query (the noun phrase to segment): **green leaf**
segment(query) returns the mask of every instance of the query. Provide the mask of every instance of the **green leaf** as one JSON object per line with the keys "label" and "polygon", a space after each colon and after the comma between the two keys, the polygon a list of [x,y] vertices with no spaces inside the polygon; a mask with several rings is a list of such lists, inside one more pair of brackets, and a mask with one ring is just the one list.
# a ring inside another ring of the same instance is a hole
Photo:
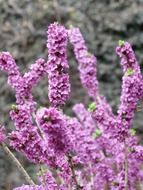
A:
{"label": "green leaf", "polygon": [[69,24],[69,29],[73,29],[74,28],[72,24]]}
{"label": "green leaf", "polygon": [[126,76],[130,76],[134,74],[134,70],[130,68],[128,69],[127,70],[125,74]]}
{"label": "green leaf", "polygon": [[134,129],[130,129],[130,134],[133,136],[137,135],[136,134],[136,130]]}
{"label": "green leaf", "polygon": [[118,41],[119,46],[123,46],[125,43],[125,41],[121,40]]}
{"label": "green leaf", "polygon": [[96,110],[96,102],[95,104],[94,102],[90,104],[88,108],[88,111],[92,112]]}
{"label": "green leaf", "polygon": [[38,172],[35,174],[38,176],[42,176],[48,171],[46,169],[40,166],[40,168]]}
{"label": "green leaf", "polygon": [[92,137],[95,139],[100,136],[102,135],[102,131],[100,129],[96,129],[94,133],[93,131]]}
{"label": "green leaf", "polygon": [[12,110],[17,110],[17,105],[13,104],[11,106]]}

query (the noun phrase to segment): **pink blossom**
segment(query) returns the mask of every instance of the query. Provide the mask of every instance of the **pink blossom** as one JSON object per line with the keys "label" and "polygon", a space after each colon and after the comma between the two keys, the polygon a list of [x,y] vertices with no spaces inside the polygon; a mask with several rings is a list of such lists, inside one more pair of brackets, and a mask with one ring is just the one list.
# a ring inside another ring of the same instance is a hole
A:
{"label": "pink blossom", "polygon": [[57,23],[53,23],[55,24],[51,24],[48,28],[47,34],[48,34],[47,46],[49,55],[47,73],[48,71],[49,89],[49,97],[50,103],[54,106],[59,106],[65,104],[65,101],[70,98],[69,97],[70,90],[69,77],[67,70],[69,68],[67,60],[67,55],[66,50],[68,38],[67,31],[65,28]]}
{"label": "pink blossom", "polygon": [[6,128],[2,126],[2,128],[0,125],[0,143],[4,142],[6,138],[5,129]]}

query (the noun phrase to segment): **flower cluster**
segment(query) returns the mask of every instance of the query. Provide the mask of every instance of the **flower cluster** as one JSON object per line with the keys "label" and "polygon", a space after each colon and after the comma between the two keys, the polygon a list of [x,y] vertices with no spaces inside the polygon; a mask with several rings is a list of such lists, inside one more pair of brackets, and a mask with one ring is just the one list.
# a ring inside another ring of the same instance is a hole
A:
{"label": "flower cluster", "polygon": [[73,149],[69,134],[68,135],[68,130],[66,120],[63,114],[55,108],[53,107],[49,108],[43,108],[39,109],[36,115],[36,120],[38,125],[44,133],[47,139],[48,147],[54,151],[56,155],[61,153],[65,153],[65,154],[69,153]]}
{"label": "flower cluster", "polygon": [[[111,107],[106,100],[106,98],[100,94],[96,68],[96,57],[88,53],[83,36],[78,28],[66,29],[58,23],[53,23],[48,28],[48,38],[47,42],[48,54],[48,62],[40,58],[31,66],[29,71],[21,76],[19,69],[9,52],[2,52],[0,55],[0,69],[8,73],[8,84],[15,89],[16,103],[10,112],[10,116],[15,126],[15,130],[10,133],[8,137],[11,146],[16,150],[24,154],[31,162],[40,165],[45,163],[46,171],[40,171],[39,184],[32,185],[24,185],[13,190],[15,190],[75,190],[136,190],[141,184],[143,180],[143,146],[139,144],[138,138],[135,134],[135,130],[131,128],[138,101],[142,99],[143,95],[143,78],[133,50],[131,46],[128,42],[120,41],[116,51],[121,60],[121,65],[123,70],[122,87],[120,102],[116,115],[114,114]],[[94,102],[90,104],[88,109],[81,103],[74,105],[73,110],[75,117],[68,117],[60,108],[66,101],[69,97],[70,89],[68,70],[67,54],[66,50],[68,39],[73,46],[74,51],[78,64],[81,82]],[[49,108],[43,107],[36,110],[36,102],[33,101],[32,90],[37,84],[43,75],[47,75],[49,82],[48,96],[51,104]],[[0,128],[0,143],[3,143],[6,138],[4,127]]]}
{"label": "flower cluster", "polygon": [[93,99],[95,99],[97,94],[98,94],[98,89],[99,87],[96,75],[97,71],[96,70],[96,57],[90,54],[88,51],[87,47],[86,47],[84,39],[81,34],[79,29],[77,28],[73,28],[68,31],[70,42],[73,44],[74,48],[74,52],[79,65],[78,68],[79,68],[81,81],[83,85],[89,94]]}
{"label": "flower cluster", "polygon": [[123,123],[125,123],[126,127],[129,128],[131,127],[132,122],[135,110],[138,102],[141,98],[143,93],[143,89],[142,82],[143,81],[141,72],[133,51],[131,46],[127,41],[119,46],[118,46],[116,50],[117,53],[121,59],[121,63],[123,70],[124,74],[122,84],[122,89],[120,103],[118,114]]}
{"label": "flower cluster", "polygon": [[[20,187],[13,189],[16,190],[57,190],[57,186],[58,186],[56,183],[55,179],[54,178],[50,172],[46,172],[41,178],[40,181],[43,183],[40,185],[24,185]],[[63,190],[65,190],[64,188]]]}
{"label": "flower cluster", "polygon": [[30,106],[31,103],[31,108],[32,110],[36,102],[33,101],[33,97],[31,93],[32,87],[36,85],[40,78],[46,73],[46,68],[45,70],[46,65],[45,64],[45,60],[40,58],[40,59],[37,60],[36,63],[31,66],[30,71],[24,74],[24,76],[22,76],[16,63],[11,54],[7,52],[2,52],[0,55],[0,69],[4,71],[8,74],[8,84],[15,90],[16,94],[16,103],[19,104],[23,105],[27,101]]}
{"label": "flower cluster", "polygon": [[69,68],[67,60],[67,56],[66,49],[68,38],[67,30],[62,26],[61,26],[57,23],[53,23],[55,24],[51,24],[48,28],[48,33],[47,31],[48,37],[47,46],[49,55],[47,73],[48,71],[49,91],[49,99],[52,105],[57,107],[63,105],[65,102],[69,97],[70,89],[69,76],[67,72],[68,68]]}
{"label": "flower cluster", "polygon": [[73,110],[79,119],[79,120],[83,126],[89,129],[89,132],[91,135],[94,130],[95,130],[96,126],[94,121],[90,113],[88,113],[90,112],[86,110],[85,106],[81,103],[79,104],[74,105]]}
{"label": "flower cluster", "polygon": [[0,143],[4,142],[6,138],[5,129],[5,128],[0,126]]}

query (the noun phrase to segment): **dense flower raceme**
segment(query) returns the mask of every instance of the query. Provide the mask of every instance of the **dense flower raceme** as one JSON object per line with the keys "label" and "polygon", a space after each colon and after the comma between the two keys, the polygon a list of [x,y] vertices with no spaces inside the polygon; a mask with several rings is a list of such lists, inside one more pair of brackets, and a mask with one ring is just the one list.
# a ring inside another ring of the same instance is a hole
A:
{"label": "dense flower raceme", "polygon": [[[44,153],[46,157],[46,148],[43,141],[37,131],[36,125],[35,127],[33,124],[31,113],[29,108],[28,110],[27,104],[25,105],[21,105],[15,106],[15,107],[10,113],[11,118],[15,125],[16,129],[16,131],[12,131],[12,132],[10,135],[10,143],[16,150],[21,152],[29,159],[33,161],[38,163],[43,162],[43,161],[45,157],[43,157]],[[45,151],[44,149],[45,146]]]}
{"label": "dense flower raceme", "polygon": [[[77,164],[84,163],[82,162],[86,163],[87,160],[92,159],[96,160],[95,156],[97,155],[96,150],[97,152],[96,144],[94,148],[94,145],[93,141],[91,137],[89,137],[89,134],[86,134],[86,130],[83,130],[81,124],[75,119],[69,118],[62,114],[62,112],[57,110],[56,108],[42,108],[37,112],[36,116],[36,120],[41,129],[44,133],[47,139],[48,147],[54,151],[60,161],[61,162],[57,162],[58,167],[62,170],[59,174],[61,178],[66,179],[65,183],[68,185],[70,182],[72,185],[72,181],[68,178],[71,177],[71,172],[68,167],[69,167],[67,161],[65,161],[69,159],[67,155],[73,154],[77,155],[78,154],[77,158],[73,156],[73,161]],[[93,147],[95,150],[95,154],[93,151],[93,156],[90,152]],[[65,160],[66,155],[67,159]],[[91,154],[90,156],[87,154]],[[82,133],[81,130],[83,131]]]}
{"label": "dense flower raceme", "polygon": [[56,154],[72,152],[70,151],[74,149],[73,148],[68,131],[67,124],[63,114],[55,108],[51,107],[52,108],[43,108],[39,109],[36,115],[36,118],[37,122],[41,129],[44,133],[45,134],[48,141],[48,146],[56,152]]}
{"label": "dense flower raceme", "polygon": [[8,84],[15,90],[16,94],[16,103],[19,104],[24,104],[26,99],[29,102],[31,102],[31,110],[34,106],[35,103],[37,103],[33,101],[33,97],[31,93],[32,87],[36,85],[39,80],[46,72],[46,67],[45,60],[41,58],[40,58],[30,67],[30,71],[24,74],[24,76],[21,75],[18,67],[16,64],[16,63],[11,54],[7,52],[2,52],[0,55],[0,69],[4,71],[8,74]]}
{"label": "dense flower raceme", "polygon": [[47,34],[48,34],[47,46],[49,55],[48,60],[48,67],[47,72],[48,70],[49,88],[49,99],[52,105],[55,106],[60,106],[64,104],[65,102],[69,97],[70,89],[69,76],[67,72],[68,68],[69,68],[67,60],[67,54],[66,50],[68,39],[68,37],[67,30],[62,26],[57,23],[53,23],[55,24],[51,24],[48,28]]}
{"label": "dense flower raceme", "polygon": [[97,71],[96,70],[96,57],[92,55],[89,53],[87,48],[85,44],[85,42],[79,29],[77,28],[73,28],[71,29],[70,29],[68,33],[69,33],[69,38],[71,43],[73,44],[74,50],[75,55],[78,62],[79,63],[78,68],[79,68],[81,81],[83,85],[86,89],[90,96],[95,99],[96,95],[98,94],[98,90],[99,86],[96,75]]}
{"label": "dense flower raceme", "polygon": [[119,56],[121,59],[121,63],[123,70],[124,74],[122,84],[122,89],[120,103],[118,114],[122,121],[122,123],[126,122],[126,127],[130,128],[132,123],[133,118],[137,103],[142,97],[143,93],[142,76],[139,65],[138,64],[134,53],[131,46],[128,42],[123,43],[119,46],[117,47],[116,51]]}
{"label": "dense flower raceme", "polygon": [[46,73],[46,65],[47,67],[45,60],[41,58],[39,58],[35,63],[30,66],[30,71],[29,71],[23,75],[23,84],[21,88],[20,87],[20,91],[17,92],[17,96],[19,97],[20,96],[19,100],[20,99],[21,100],[23,96],[24,102],[23,100],[22,105],[25,101],[25,100],[32,103],[32,101],[35,105],[35,102],[33,101],[33,97],[31,93],[33,87],[36,86],[39,81]]}
{"label": "dense flower raceme", "polygon": [[[141,76],[139,67],[137,63],[132,49],[131,48],[130,44],[126,42],[126,43],[117,48],[117,52],[120,56],[122,60],[121,61],[121,65],[125,65],[123,66],[129,69],[126,72],[127,77],[131,75],[132,71],[132,68],[134,68],[136,75],[135,77],[130,83],[132,84],[131,88],[134,90],[131,91],[129,86],[125,85],[124,86],[125,81],[123,76],[123,87],[125,92],[122,93],[121,100],[121,104],[119,108],[118,115],[119,116],[114,116],[107,102],[99,96],[96,89],[96,85],[92,88],[92,87],[88,89],[88,82],[86,83],[83,82],[83,78],[87,77],[85,74],[87,71],[85,67],[84,68],[84,63],[86,63],[88,67],[93,68],[93,66],[89,65],[85,58],[87,54],[87,48],[86,48],[81,34],[79,30],[80,29],[71,29],[69,33],[69,37],[72,44],[73,44],[76,57],[79,64],[79,68],[80,72],[81,80],[83,84],[88,90],[89,93],[91,89],[93,89],[97,92],[93,94],[98,97],[96,100],[95,105],[91,107],[93,112],[92,115],[95,120],[96,124],[96,126],[103,130],[104,132],[108,133],[108,135],[106,134],[104,139],[109,138],[107,141],[109,145],[113,139],[110,139],[110,137],[118,139],[122,141],[126,139],[128,134],[128,129],[130,126],[130,121],[126,119],[126,120],[121,117],[120,116],[120,108],[123,107],[129,111],[129,112],[128,111],[130,117],[131,114],[131,119],[133,118],[133,114],[132,114],[135,109],[137,103],[142,94],[142,86],[141,84],[142,80],[142,76]],[[127,52],[130,57],[123,57],[121,52],[123,52],[123,48],[125,52],[128,48]],[[122,148],[121,153],[123,152],[124,154],[124,145],[125,144],[121,143]],[[136,93],[135,97],[133,96],[132,95],[132,91]],[[96,78],[96,72],[94,72],[94,81]],[[117,148],[119,146],[119,142],[114,143],[114,145],[117,144]],[[84,50],[84,54],[80,54],[81,50]],[[131,97],[133,101],[129,101],[129,104],[128,101],[130,98]],[[128,65],[130,60],[132,64],[133,65]],[[126,112],[124,116],[128,118],[128,114],[126,115]],[[124,173],[126,172],[121,170],[121,173],[126,174]],[[99,189],[100,189],[104,188],[99,185]],[[93,82],[92,78],[92,74],[90,78]],[[134,86],[133,83],[134,79],[135,84]],[[132,102],[134,103],[134,106],[132,106]],[[80,112],[78,111],[77,111],[79,116]],[[113,163],[113,156],[111,162]],[[119,188],[118,184],[117,186],[117,190]],[[129,107],[127,106],[130,106],[130,110],[128,110]],[[124,162],[125,158],[122,157]],[[128,100],[126,96],[129,96]],[[80,117],[83,117],[82,113]],[[112,153],[113,154],[114,152],[110,152],[110,154]],[[119,155],[120,152],[116,153]],[[75,34],[72,36],[73,32]],[[107,147],[105,149],[107,152]],[[128,50],[131,51],[128,53]],[[122,180],[125,182],[125,179]],[[134,88],[136,88],[136,90],[133,89]],[[103,147],[103,143],[102,146],[100,147]],[[129,113],[131,111],[133,111],[130,113]],[[127,61],[125,60],[128,59]],[[125,68],[124,71],[125,73]],[[100,184],[102,183],[97,183]]]}
{"label": "dense flower raceme", "polygon": [[[101,96],[99,92],[99,84],[97,78],[96,63],[97,65],[96,57],[88,52],[88,50],[85,44],[85,43],[84,39],[79,29],[77,28],[71,28],[68,32],[70,41],[73,46],[76,59],[77,59],[80,76],[81,82],[84,87],[87,91],[90,97],[92,97],[96,102],[100,106],[105,108],[106,107],[104,110],[105,113],[105,109],[106,111],[105,115],[111,115],[113,116],[112,110],[110,106],[107,102],[105,98],[106,97]],[[106,117],[105,120],[107,119]]]}
{"label": "dense flower raceme", "polygon": [[85,106],[81,103],[80,104],[76,104],[73,108],[73,110],[79,119],[79,120],[83,126],[89,129],[89,133],[92,134],[92,132],[94,132],[96,127],[95,123],[90,113],[86,110]]}
{"label": "dense flower raceme", "polygon": [[0,125],[0,143],[4,142],[6,138],[5,129],[2,125],[2,128]]}
{"label": "dense flower raceme", "polygon": [[[38,185],[24,185],[14,190],[66,190],[70,189],[85,190],[137,190],[143,179],[143,146],[138,144],[138,139],[135,135],[135,131],[131,129],[132,122],[138,101],[141,100],[143,94],[142,75],[131,46],[128,42],[120,41],[116,51],[121,59],[121,64],[124,74],[122,82],[122,90],[119,108],[116,115],[113,114],[112,109],[106,100],[104,96],[100,95],[96,67],[96,57],[88,53],[83,37],[78,28],[73,28],[68,31],[62,26],[57,23],[49,25],[48,32],[48,38],[47,45],[49,54],[47,64],[43,59],[39,59],[31,66],[29,71],[23,75],[20,74],[19,69],[9,52],[2,52],[0,55],[0,69],[8,73],[8,84],[15,89],[16,95],[16,105],[13,105],[10,115],[16,129],[9,134],[10,145],[15,149],[23,153],[28,159],[36,164],[45,164],[48,168],[47,172],[42,173]],[[66,50],[68,37],[73,46],[78,65],[82,84],[94,101],[87,110],[82,103],[74,105],[73,110],[77,118],[66,116],[59,107],[64,104],[69,97],[70,87],[69,81],[67,55]],[[32,89],[44,74],[48,74],[49,84],[49,98],[51,105],[48,109],[43,107],[37,110],[36,109],[32,94]],[[0,128],[0,144],[6,139],[4,128]]]}

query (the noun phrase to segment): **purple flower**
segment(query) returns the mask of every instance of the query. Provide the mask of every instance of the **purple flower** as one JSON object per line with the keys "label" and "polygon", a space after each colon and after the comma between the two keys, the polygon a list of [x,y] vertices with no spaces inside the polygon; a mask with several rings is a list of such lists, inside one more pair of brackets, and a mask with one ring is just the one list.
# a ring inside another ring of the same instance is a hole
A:
{"label": "purple flower", "polygon": [[[37,163],[41,163],[45,162],[46,152],[46,147],[44,143],[41,138],[37,132],[36,127],[35,129],[33,128],[32,130],[31,126],[29,126],[27,125],[27,129],[26,129],[19,131],[14,131],[10,133],[10,144],[13,148],[19,152],[22,152],[27,158],[33,162]],[[28,130],[28,126],[29,128]],[[45,153],[45,157],[44,155]]]}
{"label": "purple flower", "polygon": [[[44,142],[39,134],[37,130],[37,128],[33,123],[31,114],[30,109],[27,105],[18,105],[17,107],[16,105],[10,113],[11,118],[13,121],[15,125],[16,129],[16,131],[12,131],[12,133],[10,133],[10,143],[16,150],[21,152],[30,160],[36,162],[43,162],[46,156],[46,150],[45,152],[46,146]],[[42,155],[45,154],[45,156]]]}
{"label": "purple flower", "polygon": [[27,125],[31,125],[31,127],[33,123],[33,119],[32,118],[30,106],[29,106],[26,104],[22,105],[14,105],[12,106],[12,110],[10,112],[10,116],[15,125],[16,129],[21,130],[27,129]]}
{"label": "purple flower", "polygon": [[8,83],[11,87],[12,85],[12,88],[17,89],[19,88],[19,84],[22,79],[21,75],[19,71],[19,69],[15,61],[12,56],[9,52],[3,52],[1,53],[0,54],[0,69],[4,71],[8,74]]}
{"label": "purple flower", "polygon": [[3,52],[1,53],[0,54],[0,69],[8,73],[8,75],[20,75],[18,66],[16,65],[15,61],[12,56],[9,52]]}
{"label": "purple flower", "polygon": [[139,99],[141,99],[143,93],[142,78],[141,72],[134,53],[131,46],[128,42],[124,42],[122,45],[117,47],[116,51],[119,56],[121,59],[121,64],[123,69],[124,75],[122,79],[122,90],[121,94],[120,103],[118,111],[118,116],[122,121],[123,125],[125,121],[125,125],[129,128],[131,127],[132,122],[137,103],[138,103]]}
{"label": "purple flower", "polygon": [[68,31],[70,41],[73,46],[75,55],[78,62],[78,67],[80,74],[80,78],[83,85],[87,91],[90,96],[94,99],[96,98],[96,96],[99,92],[99,85],[97,79],[96,62],[96,57],[88,53],[87,46],[86,48],[85,42],[81,33],[79,29],[77,28],[73,28]]}
{"label": "purple flower", "polygon": [[96,129],[96,125],[90,113],[90,112],[87,111],[82,103],[74,105],[73,110],[79,119],[82,125],[86,128],[87,128],[87,132],[89,129],[89,133],[92,134],[92,132]]}
{"label": "purple flower", "polygon": [[62,26],[57,23],[54,23],[49,26],[47,31],[48,35],[47,46],[49,55],[48,60],[48,68],[47,68],[49,84],[49,99],[53,107],[54,106],[60,106],[64,104],[65,102],[69,97],[70,90],[69,77],[67,70],[69,68],[67,60],[67,55],[66,51],[67,41],[68,39],[67,30]]}
{"label": "purple flower", "polygon": [[[49,179],[51,181],[46,181],[46,183],[46,185],[23,185],[20,187],[15,188],[12,190],[67,190],[67,186],[63,185],[59,185],[61,186],[58,188],[57,189],[57,184],[56,184],[53,182],[52,181],[50,177],[46,178],[46,180]],[[49,184],[51,185],[48,185]]]}
{"label": "purple flower", "polygon": [[50,171],[45,172],[47,173],[42,174],[42,176],[40,178],[41,184],[43,184],[43,190],[45,189],[48,190],[57,190],[58,185],[57,184],[55,179]]}
{"label": "purple flower", "polygon": [[31,70],[23,75],[25,76],[23,76],[20,74],[18,66],[17,66],[15,61],[9,52],[2,52],[0,55],[0,69],[5,71],[8,75],[8,83],[11,87],[15,89],[16,95],[16,103],[21,105],[25,103],[26,102],[31,102],[31,110],[32,112],[36,103],[36,102],[33,101],[32,90],[32,88],[36,85],[39,80],[46,72],[46,67],[45,60],[40,58],[34,63],[36,64],[31,65],[30,69]]}
{"label": "purple flower", "polygon": [[[50,190],[50,189],[45,189],[45,188],[43,188],[43,186],[42,186],[41,185],[39,186],[39,185],[22,185],[21,187],[14,188],[13,190]],[[52,189],[51,190],[52,190]]]}
{"label": "purple flower", "polygon": [[6,138],[5,129],[6,128],[2,126],[2,128],[0,125],[0,143],[4,142]]}
{"label": "purple flower", "polygon": [[28,102],[28,105],[31,101],[31,111],[33,111],[35,106],[36,102],[33,101],[32,91],[33,87],[37,85],[38,81],[43,77],[46,72],[46,63],[44,59],[40,58],[35,62],[35,63],[30,66],[30,71],[24,74],[21,81],[19,81],[19,87],[20,88],[16,89],[16,95],[17,103],[19,104],[23,104],[27,102]]}
{"label": "purple flower", "polygon": [[[29,71],[22,76],[12,56],[7,52],[0,53],[0,69],[6,71],[8,75],[8,83],[15,89],[16,95],[16,105],[13,105],[10,112],[10,116],[15,125],[15,131],[12,131],[9,136],[10,144],[16,150],[22,153],[31,161],[37,164],[44,164],[49,168],[40,174],[40,185],[24,185],[13,190],[62,190],[73,189],[92,190],[94,189],[99,190],[103,189],[120,190],[124,189],[135,190],[138,184],[143,181],[143,172],[142,168],[143,158],[143,148],[139,143],[134,131],[130,129],[133,119],[137,103],[142,97],[143,93],[142,76],[140,69],[131,46],[128,42],[120,41],[116,51],[121,59],[121,65],[123,69],[122,89],[120,103],[117,115],[114,115],[111,107],[100,93],[96,70],[96,60],[95,56],[89,54],[83,38],[78,28],[69,29],[69,38],[74,47],[75,56],[78,62],[81,80],[83,85],[94,102],[90,104],[88,112],[83,104],[77,104],[72,108],[78,118],[73,118],[65,115],[59,108],[69,97],[70,88],[69,81],[69,77],[67,72],[68,68],[66,49],[68,37],[67,30],[56,22],[48,27],[48,40],[47,44],[49,55],[47,66],[43,59],[39,59],[31,66]],[[32,89],[38,82],[45,73],[48,73],[49,83],[49,98],[53,107],[45,108],[41,108],[36,111],[36,102],[34,102],[32,94]],[[4,126],[0,130],[0,143],[4,142],[6,138]]]}
{"label": "purple flower", "polygon": [[46,64],[45,60],[41,58],[40,58],[34,63],[36,64],[32,64],[30,67],[30,71],[28,71],[28,72],[24,74],[23,78],[24,82],[24,89],[31,92],[31,89],[38,83],[39,79],[41,79],[46,72],[47,65]]}
{"label": "purple flower", "polygon": [[51,107],[49,108],[43,108],[39,109],[36,115],[36,120],[39,126],[46,136],[48,143],[49,148],[54,150],[56,154],[61,153],[69,153],[72,149],[72,144],[68,135],[68,130],[66,122],[65,117],[62,113],[55,108]]}

